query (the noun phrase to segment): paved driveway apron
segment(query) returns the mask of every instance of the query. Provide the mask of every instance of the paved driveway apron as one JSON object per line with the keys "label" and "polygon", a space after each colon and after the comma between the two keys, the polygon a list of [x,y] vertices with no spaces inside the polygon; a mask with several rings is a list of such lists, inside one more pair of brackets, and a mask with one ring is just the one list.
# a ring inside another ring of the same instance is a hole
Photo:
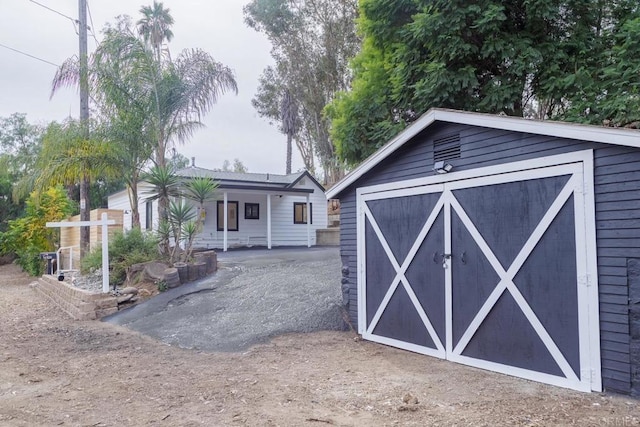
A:
{"label": "paved driveway apron", "polygon": [[123,325],[172,345],[208,351],[241,351],[254,344],[266,341],[271,337],[288,332],[309,332],[319,330],[338,330],[342,328],[339,248],[314,248],[237,250],[218,254],[219,271],[211,277],[170,290],[134,307],[105,318],[106,322]]}

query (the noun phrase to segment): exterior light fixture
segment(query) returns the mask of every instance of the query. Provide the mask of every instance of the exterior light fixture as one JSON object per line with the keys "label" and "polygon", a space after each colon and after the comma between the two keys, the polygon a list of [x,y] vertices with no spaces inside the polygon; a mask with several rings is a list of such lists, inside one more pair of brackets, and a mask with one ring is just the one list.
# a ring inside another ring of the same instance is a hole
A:
{"label": "exterior light fixture", "polygon": [[453,165],[444,161],[438,161],[434,163],[433,169],[436,173],[441,174],[445,174],[453,170]]}

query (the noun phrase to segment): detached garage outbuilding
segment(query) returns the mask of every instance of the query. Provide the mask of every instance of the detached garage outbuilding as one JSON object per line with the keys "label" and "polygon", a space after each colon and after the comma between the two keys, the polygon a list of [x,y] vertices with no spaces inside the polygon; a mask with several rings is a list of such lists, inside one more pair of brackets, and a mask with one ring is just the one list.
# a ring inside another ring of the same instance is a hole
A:
{"label": "detached garage outbuilding", "polygon": [[435,109],[431,110],[375,153],[327,192],[327,197],[341,199],[341,254],[343,262],[343,291],[352,322],[365,339],[477,367],[583,391],[612,390],[640,394],[640,131],[581,125]]}

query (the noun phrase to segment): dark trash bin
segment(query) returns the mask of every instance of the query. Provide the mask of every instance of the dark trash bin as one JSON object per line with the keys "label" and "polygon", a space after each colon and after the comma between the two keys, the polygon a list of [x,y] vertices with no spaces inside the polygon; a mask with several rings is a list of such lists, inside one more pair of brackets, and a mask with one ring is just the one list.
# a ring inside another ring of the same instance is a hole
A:
{"label": "dark trash bin", "polygon": [[45,274],[51,275],[55,274],[56,268],[56,261],[57,259],[56,252],[43,252],[39,254],[40,259],[46,260],[47,264],[46,262]]}

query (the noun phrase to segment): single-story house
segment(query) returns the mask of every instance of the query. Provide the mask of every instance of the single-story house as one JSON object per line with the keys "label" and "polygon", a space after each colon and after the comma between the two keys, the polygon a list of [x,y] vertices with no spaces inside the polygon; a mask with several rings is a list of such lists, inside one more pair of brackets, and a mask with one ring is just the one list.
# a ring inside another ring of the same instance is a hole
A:
{"label": "single-story house", "polygon": [[[192,166],[177,171],[177,175],[187,179],[195,177],[210,177],[219,184],[216,194],[216,199],[205,204],[205,210],[201,213],[205,219],[203,230],[194,240],[194,248],[216,248],[226,250],[230,247],[249,246],[264,246],[270,248],[274,246],[312,246],[316,244],[316,230],[327,228],[327,202],[323,187],[312,175],[305,171],[287,175],[214,171],[198,167]],[[140,220],[142,229],[154,229],[157,225],[157,201],[146,201],[150,188],[149,183],[141,182],[139,186],[140,199],[139,204]],[[124,211],[124,229],[131,229],[131,209],[127,189],[109,196],[108,201],[109,209],[120,209]]]}
{"label": "single-story house", "polygon": [[344,297],[353,323],[365,339],[485,369],[583,391],[611,391],[640,394],[640,132],[636,130],[573,124],[437,109],[432,109],[377,151],[327,192],[327,198],[341,200],[341,249]]}

